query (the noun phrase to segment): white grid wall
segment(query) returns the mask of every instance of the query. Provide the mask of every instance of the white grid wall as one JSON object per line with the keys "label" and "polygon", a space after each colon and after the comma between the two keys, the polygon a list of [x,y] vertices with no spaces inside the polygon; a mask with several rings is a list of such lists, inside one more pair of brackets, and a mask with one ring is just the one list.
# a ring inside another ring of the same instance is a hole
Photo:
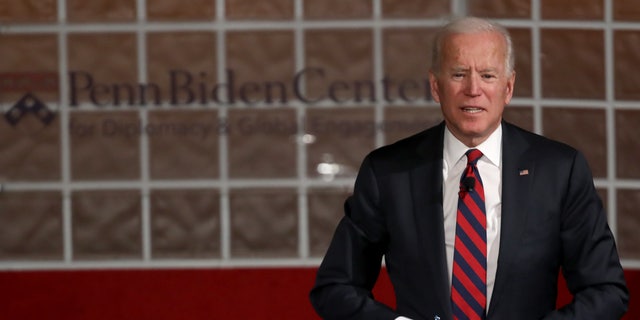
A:
{"label": "white grid wall", "polygon": [[[137,21],[130,23],[99,23],[67,24],[66,0],[58,0],[58,22],[53,24],[17,24],[0,26],[0,34],[56,34],[58,41],[60,106],[56,107],[61,123],[61,167],[62,177],[60,182],[40,182],[0,181],[7,195],[14,191],[60,191],[63,195],[63,261],[0,261],[0,269],[68,269],[101,268],[244,267],[275,266],[317,266],[321,259],[311,256],[309,248],[309,215],[308,190],[312,187],[350,188],[353,183],[353,178],[342,178],[329,181],[307,176],[307,149],[303,139],[305,132],[298,133],[296,179],[234,179],[229,176],[229,144],[227,135],[219,135],[219,175],[217,179],[164,181],[152,180],[149,169],[149,141],[146,135],[140,135],[140,179],[133,181],[71,181],[70,135],[68,131],[71,113],[76,110],[100,112],[104,110],[88,105],[82,105],[72,110],[67,107],[70,103],[68,95],[68,35],[89,32],[124,32],[136,34],[139,83],[147,83],[147,35],[154,32],[171,31],[215,31],[216,41],[217,77],[219,82],[225,82],[227,61],[226,39],[228,32],[242,30],[289,30],[294,32],[295,68],[301,71],[305,66],[305,31],[319,29],[365,29],[373,32],[374,79],[380,79],[384,76],[383,31],[394,28],[435,27],[443,22],[439,19],[388,19],[383,17],[381,0],[373,0],[373,17],[369,19],[328,21],[304,20],[304,0],[294,0],[295,18],[290,21],[249,21],[225,20],[225,0],[211,0],[216,2],[216,20],[209,22],[146,22],[146,0],[137,0]],[[547,107],[585,108],[604,109],[606,116],[607,168],[606,178],[599,178],[594,181],[598,188],[607,190],[607,209],[612,230],[617,235],[617,191],[623,189],[640,190],[640,180],[620,179],[616,177],[616,133],[615,110],[625,109],[640,110],[639,101],[620,101],[615,99],[614,66],[614,32],[618,30],[640,30],[640,22],[616,22],[613,18],[613,0],[604,0],[604,21],[541,20],[541,0],[531,0],[531,19],[497,19],[506,27],[530,29],[532,42],[532,98],[513,98],[512,107],[533,107],[533,124],[535,132],[543,134],[543,110]],[[71,193],[78,190],[108,190],[112,189],[138,189],[142,195],[142,260],[80,261],[74,259]],[[149,195],[152,189],[207,188],[220,190],[220,259],[153,259],[151,251],[151,209]],[[298,199],[298,258],[236,258],[231,255],[231,215],[229,194],[232,188],[295,188]],[[552,99],[543,98],[542,87],[543,77],[541,69],[541,32],[543,28],[603,30],[604,34],[606,99],[602,100]],[[385,105],[381,90],[376,90],[375,122],[383,122]],[[242,105],[223,107],[211,104],[194,108],[216,108],[220,119],[227,119],[230,108],[246,108]],[[466,0],[452,0],[451,11],[456,15],[466,15]],[[288,104],[294,108],[298,119],[304,119],[308,106],[301,102],[292,101]],[[640,260],[623,259],[624,268],[640,269]],[[143,126],[149,121],[147,108],[131,109],[138,110]],[[376,131],[375,146],[386,144],[384,133]],[[317,107],[334,107],[333,102],[322,102]],[[10,106],[5,103],[1,106],[5,112]]]}

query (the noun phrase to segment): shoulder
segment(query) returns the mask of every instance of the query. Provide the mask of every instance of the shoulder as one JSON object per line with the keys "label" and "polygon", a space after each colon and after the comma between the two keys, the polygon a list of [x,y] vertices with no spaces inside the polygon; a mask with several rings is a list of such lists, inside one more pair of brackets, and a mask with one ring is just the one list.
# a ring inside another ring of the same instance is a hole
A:
{"label": "shoulder", "polygon": [[584,160],[584,155],[574,147],[567,144],[526,130],[504,121],[503,126],[503,149],[516,149],[523,148],[522,156],[539,163],[548,163],[556,165],[560,165],[565,164],[570,165],[577,159],[581,161]]}
{"label": "shoulder", "polygon": [[390,144],[383,146],[372,151],[366,156],[365,161],[378,168],[385,168],[389,170],[401,170],[413,167],[416,165],[434,160],[442,160],[442,149],[444,129],[444,123],[439,124],[426,129],[418,133]]}
{"label": "shoulder", "polygon": [[520,139],[528,144],[528,147],[545,154],[562,154],[571,155],[577,152],[575,148],[565,143],[540,135],[529,131],[504,121],[503,126],[503,136],[506,144],[513,142],[517,143],[518,139]]}

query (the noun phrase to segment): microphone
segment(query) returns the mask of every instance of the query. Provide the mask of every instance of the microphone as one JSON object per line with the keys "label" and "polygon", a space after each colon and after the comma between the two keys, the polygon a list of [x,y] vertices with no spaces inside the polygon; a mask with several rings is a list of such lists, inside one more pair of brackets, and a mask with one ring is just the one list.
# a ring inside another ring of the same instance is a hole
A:
{"label": "microphone", "polygon": [[475,182],[476,182],[475,178],[471,176],[468,176],[464,178],[462,182],[462,185],[467,192],[472,192],[475,186]]}

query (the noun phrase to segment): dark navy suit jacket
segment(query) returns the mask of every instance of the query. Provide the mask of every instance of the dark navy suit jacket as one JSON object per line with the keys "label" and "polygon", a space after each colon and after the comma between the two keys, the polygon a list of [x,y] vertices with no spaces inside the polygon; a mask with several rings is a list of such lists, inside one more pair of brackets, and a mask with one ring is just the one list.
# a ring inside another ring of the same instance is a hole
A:
{"label": "dark navy suit jacket", "polygon": [[[613,236],[608,226],[606,214],[594,186],[591,172],[583,155],[567,145],[539,136],[503,122],[501,238],[496,278],[487,318],[492,320],[561,319],[618,319],[627,311],[628,293]],[[345,215],[338,225],[330,246],[318,271],[316,282],[310,294],[311,301],[318,313],[325,319],[393,319],[400,315],[416,319],[451,319],[450,286],[445,252],[442,198],[442,171],[444,122],[416,135],[373,151],[364,159],[357,178],[353,194],[345,202]],[[392,309],[374,300],[371,291],[378,276],[383,255],[395,291],[397,308]],[[574,295],[573,303],[556,311],[557,281],[561,269],[569,289]]]}

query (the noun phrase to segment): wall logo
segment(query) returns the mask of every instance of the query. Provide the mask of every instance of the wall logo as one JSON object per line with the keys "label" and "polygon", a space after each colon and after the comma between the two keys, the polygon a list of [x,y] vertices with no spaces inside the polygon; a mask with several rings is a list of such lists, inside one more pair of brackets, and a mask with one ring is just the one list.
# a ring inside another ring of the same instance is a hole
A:
{"label": "wall logo", "polygon": [[45,125],[49,124],[55,119],[55,114],[42,100],[38,98],[34,92],[57,92],[58,88],[58,75],[55,73],[0,73],[0,92],[11,97],[15,94],[24,94],[3,114],[6,121],[14,127],[26,116],[32,115]]}
{"label": "wall logo", "polygon": [[43,124],[47,125],[51,123],[55,116],[53,112],[49,110],[47,106],[34,95],[30,93],[27,93],[14,105],[5,114],[5,118],[11,125],[15,126],[25,116],[31,113],[35,115]]}
{"label": "wall logo", "polygon": [[256,104],[277,105],[286,105],[292,100],[311,105],[324,102],[329,102],[338,105],[349,103],[362,104],[369,104],[381,101],[387,104],[423,102],[432,101],[429,80],[425,77],[420,79],[383,77],[382,79],[351,80],[333,79],[321,67],[307,67],[297,72],[287,81],[256,81],[250,80],[240,81],[232,69],[226,70],[226,78],[220,82],[209,82],[205,72],[194,73],[183,70],[168,70],[168,81],[140,83],[118,82],[101,82],[90,73],[83,71],[68,71],[68,92],[59,93],[59,75],[55,72],[30,72],[0,73],[0,99],[17,101],[11,108],[4,110],[4,117],[14,127],[27,116],[35,115],[45,126],[51,123],[55,117],[55,113],[45,103],[52,92],[67,95],[68,107],[77,108],[84,104],[97,107],[115,108],[120,107],[144,107],[169,105],[174,106],[213,104],[217,106],[252,105]]}
{"label": "wall logo", "polygon": [[69,71],[69,106],[76,107],[83,103],[88,103],[98,107],[121,106],[159,106],[165,103],[175,106],[199,104],[206,105],[210,103],[227,106],[264,104],[269,105],[284,105],[293,100],[310,105],[327,102],[339,105],[349,103],[363,103],[367,104],[382,101],[389,104],[399,102],[410,103],[432,101],[429,80],[426,76],[420,79],[384,77],[378,80],[369,79],[355,80],[335,79],[329,76],[329,72],[320,67],[308,67],[298,71],[287,80],[281,81],[267,81],[241,80],[233,69],[226,69],[224,81],[218,82],[209,82],[206,72],[195,73],[184,70],[168,70],[168,81],[140,83],[116,82],[102,82],[86,71]]}

